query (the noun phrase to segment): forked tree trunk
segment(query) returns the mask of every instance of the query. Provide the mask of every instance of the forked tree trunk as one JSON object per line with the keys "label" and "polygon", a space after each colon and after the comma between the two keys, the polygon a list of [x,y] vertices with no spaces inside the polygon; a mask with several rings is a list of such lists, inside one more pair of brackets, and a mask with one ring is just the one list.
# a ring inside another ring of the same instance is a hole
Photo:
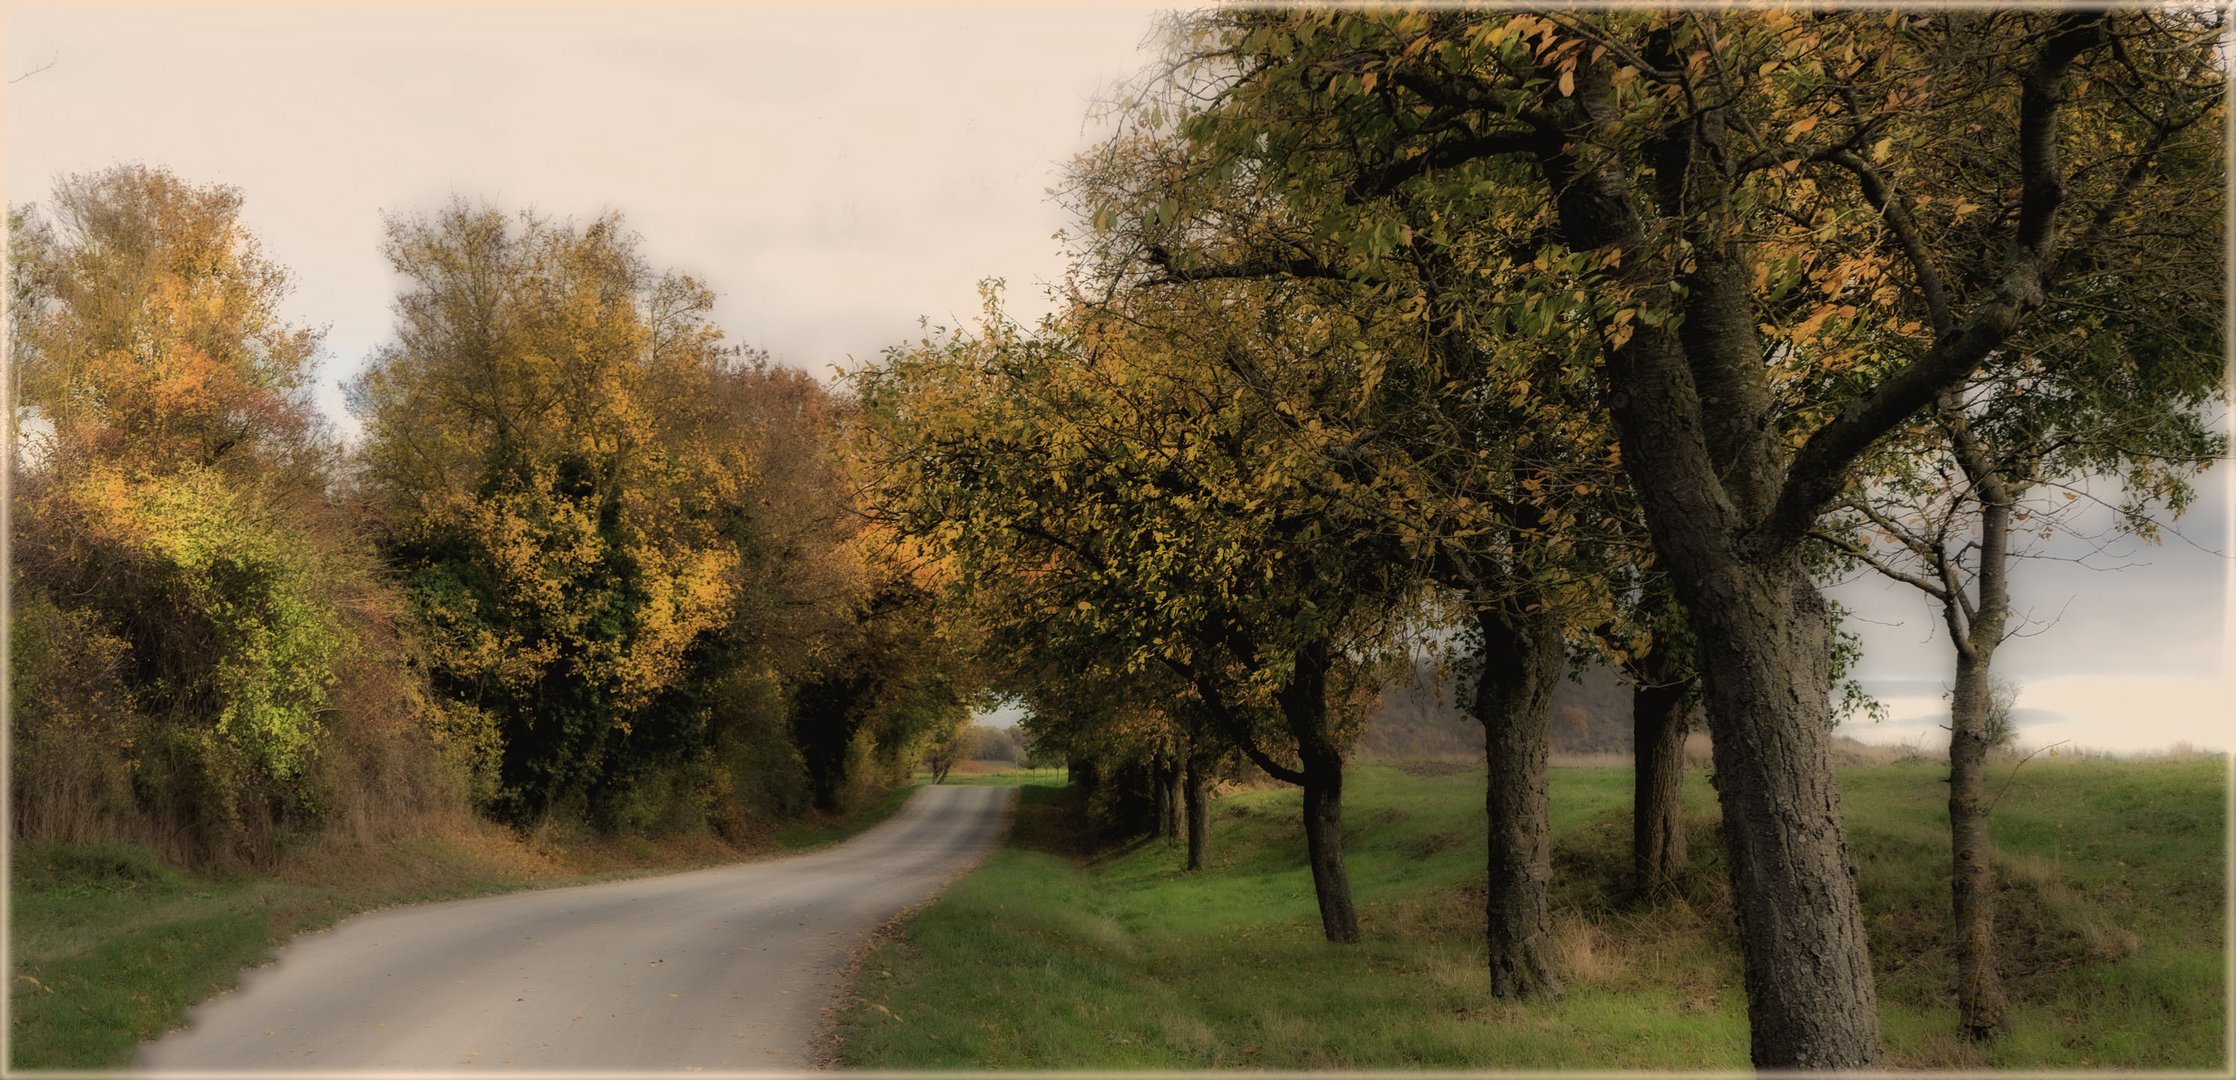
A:
{"label": "forked tree trunk", "polygon": [[1332,661],[1330,644],[1323,639],[1297,650],[1290,677],[1274,696],[1281,717],[1296,745],[1301,768],[1291,768],[1271,758],[1255,742],[1251,725],[1233,711],[1216,684],[1202,673],[1174,664],[1175,670],[1189,680],[1209,714],[1248,759],[1275,778],[1303,788],[1303,822],[1314,889],[1327,940],[1336,943],[1357,943],[1360,933],[1343,860],[1340,825],[1343,772],[1343,755],[1328,726],[1327,675]]}
{"label": "forked tree trunk", "polygon": [[1993,656],[2004,635],[2009,610],[2008,545],[2013,505],[2013,491],[1974,438],[1953,395],[1943,401],[1961,464],[1981,503],[1981,527],[1973,612],[1965,619],[1959,595],[1943,597],[1944,613],[1959,655],[1952,695],[1949,810],[1952,864],[1952,912],[1955,931],[1959,1030],[1968,1040],[1992,1039],[2003,1028],[2005,1000],[1996,969],[1994,918],[1995,892],[1984,789],[1987,754],[1993,737],[1988,725],[1993,707],[1991,676]]}
{"label": "forked tree trunk", "polygon": [[[1603,352],[1607,398],[1656,552],[1688,613],[1702,675],[1749,1001],[1751,1059],[1758,1067],[1781,1069],[1869,1068],[1881,1060],[1877,1004],[1860,907],[1850,875],[1830,759],[1829,612],[1797,556],[1799,538],[1784,531],[1758,535],[1786,490],[1785,461],[1767,436],[1770,400],[1743,258],[1711,231],[1695,234],[1682,323],[1639,326]],[[1644,291],[1667,282],[1620,161],[1573,155],[1578,138],[1540,154],[1567,242],[1578,250],[1616,249],[1626,256],[1612,280]],[[1698,155],[1698,140],[1715,141],[1722,118],[1703,113],[1703,125],[1670,129],[1655,148],[1655,188],[1665,211],[1724,204],[1721,173]],[[1596,68],[1560,107],[1566,129],[1587,132],[1614,116],[1613,90]]]}
{"label": "forked tree trunk", "polygon": [[1209,763],[1192,754],[1187,761],[1183,793],[1186,811],[1187,841],[1186,870],[1193,871],[1203,869],[1208,849],[1208,781]]}
{"label": "forked tree trunk", "polygon": [[1483,639],[1482,670],[1475,689],[1474,712],[1484,727],[1488,775],[1486,790],[1488,853],[1486,912],[1488,965],[1493,995],[1504,1000],[1557,996],[1561,985],[1551,956],[1549,811],[1547,789],[1550,696],[1565,658],[1559,622],[1541,607],[1535,612],[1519,611],[1527,604],[1516,600],[1511,611],[1488,609],[1476,612]]}
{"label": "forked tree trunk", "polygon": [[1673,896],[1688,859],[1683,813],[1684,745],[1691,728],[1687,707],[1692,680],[1689,675],[1680,676],[1665,647],[1656,644],[1638,663],[1632,694],[1634,737],[1634,790],[1633,861],[1634,883],[1640,900],[1648,905],[1660,903]]}

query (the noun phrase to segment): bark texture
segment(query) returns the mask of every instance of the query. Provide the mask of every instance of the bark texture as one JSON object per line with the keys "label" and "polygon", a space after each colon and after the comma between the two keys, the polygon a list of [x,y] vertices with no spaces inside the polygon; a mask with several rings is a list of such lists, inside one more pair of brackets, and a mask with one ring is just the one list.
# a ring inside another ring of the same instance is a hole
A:
{"label": "bark texture", "polygon": [[1843,815],[1828,753],[1831,728],[1828,607],[1799,563],[1766,569],[1742,565],[1687,602],[1700,624],[1716,779],[1746,974],[1753,1059],[1758,1066],[1788,1068],[1851,1068],[1876,1063],[1880,1053],[1876,988],[1842,825]]}
{"label": "bark texture", "polygon": [[1343,779],[1340,764],[1315,766],[1307,761],[1306,773],[1309,778],[1303,789],[1303,812],[1309,862],[1326,941],[1348,945],[1360,941],[1360,932],[1343,857],[1341,831],[1341,807]]}
{"label": "bark texture", "polygon": [[1297,745],[1303,776],[1303,814],[1310,867],[1326,940],[1347,945],[1360,940],[1360,931],[1343,858],[1341,822],[1344,761],[1329,729],[1326,689],[1330,658],[1326,643],[1299,651],[1293,676],[1278,695],[1279,704]]}
{"label": "bark texture", "polygon": [[1186,870],[1192,871],[1203,869],[1208,850],[1208,780],[1209,764],[1199,757],[1192,756],[1187,763],[1184,787],[1185,814],[1187,826]]}
{"label": "bark texture", "polygon": [[1639,661],[1632,696],[1634,739],[1633,869],[1635,886],[1642,903],[1657,904],[1672,896],[1689,860],[1681,804],[1684,770],[1683,748],[1691,727],[1688,709],[1692,680],[1689,674],[1680,674],[1666,649],[1658,645]]}
{"label": "bark texture", "polygon": [[1993,1038],[2004,1027],[2004,996],[1996,968],[1994,921],[1995,882],[1991,866],[1983,785],[1989,738],[1986,719],[1991,706],[1987,664],[1964,657],[1959,663],[1952,707],[1949,808],[1952,848],[1952,908],[1955,930],[1960,1033],[1975,1041]]}
{"label": "bark texture", "polygon": [[[1625,253],[1616,277],[1649,289],[1680,275],[1687,285],[1685,339],[1666,325],[1638,327],[1626,343],[1606,349],[1604,372],[1625,466],[1639,493],[1655,549],[1687,610],[1702,672],[1749,1001],[1751,1058],[1759,1068],[1869,1068],[1881,1060],[1878,1010],[1861,910],[1850,873],[1828,746],[1831,725],[1828,609],[1797,556],[1798,543],[1760,530],[1790,479],[1766,441],[1763,415],[1733,418],[1756,400],[1742,384],[1762,378],[1759,345],[1734,312],[1746,307],[1728,238],[1700,217],[1687,226],[1697,274],[1658,265],[1619,161],[1573,157],[1568,146],[1540,158],[1569,245]],[[1663,200],[1717,208],[1722,176],[1701,163],[1695,129],[1672,129],[1655,180]],[[1604,75],[1593,72],[1565,107],[1564,128],[1585,132],[1616,111]],[[1715,398],[1715,417],[1704,407],[1703,394]]]}
{"label": "bark texture", "polygon": [[1493,996],[1509,1000],[1557,996],[1561,987],[1552,957],[1549,887],[1551,875],[1547,773],[1549,742],[1548,703],[1565,658],[1559,621],[1540,606],[1537,612],[1524,612],[1527,602],[1519,600],[1508,607],[1480,610],[1476,618],[1483,637],[1482,670],[1475,687],[1474,712],[1484,727],[1488,775],[1486,798],[1488,845],[1486,911],[1488,964]]}

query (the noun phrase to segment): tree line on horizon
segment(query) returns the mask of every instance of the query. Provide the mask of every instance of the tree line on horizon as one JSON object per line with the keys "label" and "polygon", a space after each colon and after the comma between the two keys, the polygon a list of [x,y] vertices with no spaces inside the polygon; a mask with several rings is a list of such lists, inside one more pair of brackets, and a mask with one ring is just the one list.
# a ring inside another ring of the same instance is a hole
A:
{"label": "tree line on horizon", "polygon": [[[1117,132],[1075,161],[1058,195],[1075,217],[1055,312],[1030,326],[1008,317],[994,282],[977,325],[940,330],[852,376],[878,518],[934,553],[946,595],[981,623],[994,687],[1025,702],[1035,745],[1063,749],[1081,778],[1185,795],[1196,827],[1204,777],[1239,759],[1301,790],[1305,856],[1329,943],[1360,941],[1340,827],[1345,763],[1374,692],[1424,637],[1452,641],[1487,761],[1484,956],[1492,994],[1522,1001],[1561,993],[1550,929],[1549,690],[1576,666],[1607,664],[1634,688],[1634,903],[1660,903],[1687,863],[1676,799],[1690,711],[1706,716],[1756,1064],[1768,1068],[1869,1068],[1882,1063],[1875,979],[1846,842],[1830,746],[1857,646],[1820,588],[1833,575],[1872,572],[1920,590],[1951,636],[1950,895],[1958,1028],[1977,1041],[2003,1028],[1983,771],[1994,740],[1993,653],[2016,630],[2009,565],[2104,510],[2112,532],[2147,538],[2191,500],[2190,480],[2224,454],[2221,14],[2185,9],[2013,11],[1215,10],[1173,17],[1154,71],[1113,107]],[[1186,866],[1202,866],[1200,828],[1191,827]]]}

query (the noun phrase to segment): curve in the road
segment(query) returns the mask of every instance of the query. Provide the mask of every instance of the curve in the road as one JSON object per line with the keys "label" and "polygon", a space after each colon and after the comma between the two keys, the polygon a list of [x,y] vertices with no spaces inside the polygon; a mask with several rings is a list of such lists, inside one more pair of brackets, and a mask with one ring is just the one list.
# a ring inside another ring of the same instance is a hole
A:
{"label": "curve in the road", "polygon": [[849,951],[880,923],[932,894],[998,842],[1015,789],[959,786],[921,788],[891,820],[821,853],[664,876],[393,909],[357,917],[294,942],[277,964],[249,973],[239,989],[194,1009],[187,1028],[143,1047],[136,1068],[170,1072],[482,1071],[486,1069],[645,1071],[798,1069],[805,1067],[822,1010],[839,991]]}

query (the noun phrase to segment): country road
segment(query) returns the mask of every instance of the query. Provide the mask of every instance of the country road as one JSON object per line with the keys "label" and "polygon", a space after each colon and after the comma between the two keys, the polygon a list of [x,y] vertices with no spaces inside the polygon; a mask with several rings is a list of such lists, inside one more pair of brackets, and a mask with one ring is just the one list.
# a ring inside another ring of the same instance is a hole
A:
{"label": "country road", "polygon": [[892,819],[843,844],[813,854],[648,878],[394,909],[357,917],[293,942],[272,966],[248,973],[241,987],[192,1011],[187,1029],[143,1046],[136,1068],[168,1072],[463,1071],[503,1070],[722,1071],[805,1068],[823,1009],[840,989],[849,950],[887,918],[931,895],[997,842],[1015,789],[941,786],[920,789]]}

